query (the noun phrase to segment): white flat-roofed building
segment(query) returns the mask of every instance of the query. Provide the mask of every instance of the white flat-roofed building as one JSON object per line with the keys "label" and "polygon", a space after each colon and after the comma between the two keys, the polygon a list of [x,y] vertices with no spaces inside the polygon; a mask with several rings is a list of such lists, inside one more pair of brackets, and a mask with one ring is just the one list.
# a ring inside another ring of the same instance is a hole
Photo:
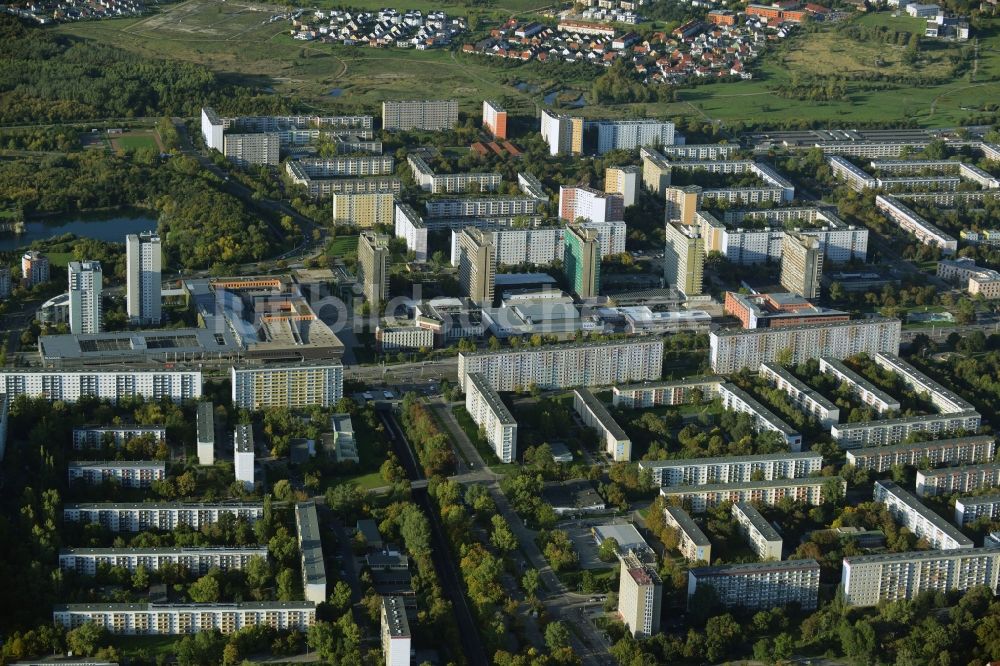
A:
{"label": "white flat-roofed building", "polygon": [[897,412],[901,409],[899,401],[878,388],[840,361],[836,359],[821,357],[819,361],[819,369],[822,373],[831,375],[842,383],[847,385],[852,394],[865,404],[872,407],[880,414],[884,414],[888,412]]}
{"label": "white flat-roofed building", "polygon": [[631,440],[611,415],[605,406],[592,392],[585,388],[574,389],[573,407],[586,425],[597,430],[605,452],[615,461],[631,461]]}
{"label": "white flat-roofed building", "polygon": [[851,162],[847,159],[838,155],[831,155],[826,159],[834,176],[846,182],[851,189],[859,192],[868,189],[877,189],[879,180]]}
{"label": "white flat-roofed building", "polygon": [[890,470],[894,465],[907,465],[916,467],[926,460],[931,465],[947,464],[952,465],[986,462],[993,460],[995,449],[995,440],[993,436],[972,436],[966,437],[882,446],[855,448],[846,452],[847,464],[878,473]]}
{"label": "white flat-roofed building", "polygon": [[[757,501],[769,506],[775,505],[786,497],[815,507],[823,503],[823,485],[838,477],[812,477],[793,479],[779,479],[763,481],[748,481],[736,483],[660,487],[660,494],[669,501],[682,504],[695,513],[701,513],[723,502]],[[842,490],[846,493],[846,482],[839,480]]]}
{"label": "white flat-roofed building", "polygon": [[596,129],[596,153],[601,155],[612,150],[633,150],[646,146],[660,147],[673,145],[675,141],[675,126],[673,122],[650,119],[640,119],[638,120],[621,120],[585,121],[584,127],[588,129]]}
{"label": "white flat-roofed building", "polygon": [[408,250],[414,251],[415,260],[422,262],[428,260],[427,241],[427,234],[428,230],[421,217],[412,207],[407,204],[396,202],[394,210],[394,228],[396,237],[405,239]]}
{"label": "white flat-roofed building", "polygon": [[958,549],[970,549],[974,547],[973,541],[935,512],[924,505],[912,494],[891,481],[876,481],[874,485],[874,500],[885,504],[893,518],[909,529],[919,539],[925,540],[932,548],[945,550]]}
{"label": "white flat-roofed building", "polygon": [[586,222],[598,222],[619,221],[623,220],[624,203],[622,196],[618,194],[610,194],[587,187],[570,187],[560,186],[559,195],[559,217],[573,223],[582,218]]}
{"label": "white flat-roofed building", "polygon": [[376,328],[375,334],[376,348],[383,352],[411,349],[432,349],[434,345],[434,332],[430,329],[419,326],[415,320],[409,319],[398,319],[394,317],[383,320]]}
{"label": "white flat-roofed building", "polygon": [[916,477],[916,494],[920,497],[929,497],[971,492],[1000,486],[1000,463],[987,463],[923,470],[918,470]]}
{"label": "white flat-roofed building", "polygon": [[662,602],[662,582],[655,568],[643,562],[631,551],[620,557],[621,567],[618,600],[618,612],[623,622],[633,636],[648,637],[659,631]]}
{"label": "white flat-roofed building", "polygon": [[841,359],[863,353],[871,355],[880,352],[898,353],[902,323],[897,319],[873,318],[853,321],[759,329],[727,329],[710,333],[710,360],[713,371],[724,374],[732,374],[744,368],[757,369],[762,363],[775,361],[788,350],[792,353],[789,362],[795,364],[823,356]]}
{"label": "white flat-roofed building", "polygon": [[141,396],[146,399],[156,401],[166,398],[176,403],[201,397],[202,387],[202,372],[198,370],[150,370],[133,368],[128,370],[67,370],[53,371],[41,369],[25,369],[0,372],[0,391],[12,398],[23,395],[34,398],[43,397],[52,402],[59,401],[74,403],[87,396],[107,400],[116,404],[119,400]]}
{"label": "white flat-roofed building", "polygon": [[147,436],[152,438],[157,442],[166,442],[166,427],[157,425],[149,426],[130,425],[132,426],[94,426],[74,427],[72,433],[73,450],[81,450],[101,447],[106,443],[122,448],[130,439]]}
{"label": "white flat-roofed building", "polygon": [[881,603],[913,599],[923,592],[947,592],[955,590],[963,591],[978,586],[988,586],[996,596],[1000,591],[1000,548],[972,548],[965,550],[934,550],[846,557],[843,561],[841,587],[847,604],[853,606],[874,606]]}
{"label": "white flat-roofed building", "polygon": [[417,130],[434,131],[452,129],[458,122],[458,101],[453,99],[446,100],[389,100],[383,101],[382,106],[383,130]]}
{"label": "white flat-roofed building", "polygon": [[699,586],[708,586],[714,589],[717,597],[725,608],[744,608],[750,610],[765,610],[796,603],[806,612],[817,608],[820,577],[820,566],[814,559],[729,565],[714,567],[703,567],[689,570],[688,599],[689,605]]}
{"label": "white flat-roofed building", "polygon": [[759,374],[778,389],[784,392],[788,397],[790,402],[806,414],[815,418],[823,427],[828,428],[839,422],[840,414],[839,408],[824,396],[801,381],[777,363],[761,363]]}
{"label": "white flat-roofed building", "polygon": [[749,415],[758,431],[766,430],[778,433],[792,451],[800,451],[802,443],[802,436],[746,392],[735,385],[727,382],[721,385],[718,394],[725,409]]}
{"label": "white flat-roofed building", "polygon": [[236,480],[242,481],[248,490],[252,489],[255,484],[255,447],[252,424],[237,424],[234,431],[234,467]]}
{"label": "white flat-roofed building", "polygon": [[957,498],[955,502],[955,509],[954,522],[959,526],[963,527],[983,517],[993,520],[1000,519],[1000,494],[994,494]]}
{"label": "white flat-roofed building", "polygon": [[470,373],[466,383],[466,409],[475,423],[483,429],[498,458],[505,463],[513,463],[517,458],[517,422],[498,394],[486,380],[484,376],[478,373]]}
{"label": "white flat-roofed building", "polygon": [[326,453],[333,454],[337,462],[343,462],[350,461],[356,463],[360,463],[354,432],[352,420],[350,414],[344,413],[331,415],[331,422],[332,432],[323,437],[324,446],[329,446]]}
{"label": "white flat-roofed building", "polygon": [[166,463],[159,461],[82,461],[76,462],[70,461],[68,465],[68,477],[70,485],[79,480],[88,485],[97,485],[107,482],[112,481],[123,487],[132,488],[149,488],[153,481],[164,480],[166,476]]}
{"label": "white flat-roofed building", "polygon": [[605,192],[622,195],[624,207],[633,206],[635,202],[641,176],[641,168],[636,166],[618,166],[607,168],[605,172]]}
{"label": "white flat-roofed building", "polygon": [[304,632],[316,622],[315,604],[307,601],[255,602],[191,604],[158,604],[146,603],[124,604],[78,604],[58,605],[53,608],[53,622],[68,630],[92,623],[114,635],[184,635],[217,630],[224,634],[231,634],[245,627],[266,626],[279,631],[296,630]]}
{"label": "white flat-roofed building", "polygon": [[166,564],[182,567],[197,576],[205,575],[212,567],[224,570],[243,570],[252,558],[269,559],[267,546],[254,547],[165,547],[143,548],[71,548],[61,550],[59,554],[59,568],[64,571],[71,571],[90,576],[96,575],[100,567],[121,567],[133,574],[141,565],[148,571],[158,571]]}
{"label": "white flat-roofed building", "polygon": [[781,560],[783,543],[781,537],[752,504],[748,502],[738,502],[732,505],[732,514],[747,542],[761,560]]}
{"label": "white flat-roofed building", "polygon": [[711,543],[707,537],[685,510],[679,507],[667,506],[664,511],[666,524],[679,532],[678,550],[688,561],[695,562],[702,561],[707,563],[711,562]]}
{"label": "white flat-roofed building", "polygon": [[[535,265],[547,265],[558,259],[562,259],[564,252],[564,229],[557,227],[518,229],[498,228],[489,232],[492,236],[497,265],[517,265],[525,263]],[[451,230],[451,262],[454,267],[459,265],[461,249],[461,230]]]}
{"label": "white flat-roofed building", "polygon": [[625,250],[626,239],[628,231],[626,223],[621,220],[609,220],[605,221],[592,221],[571,225],[577,228],[596,232],[601,258],[622,254]]}
{"label": "white flat-roofed building", "polygon": [[127,311],[131,320],[138,323],[159,325],[161,318],[161,242],[158,234],[151,232],[146,232],[139,234],[130,234],[126,236],[127,294]]}
{"label": "white flat-roofed building", "polygon": [[831,427],[831,436],[842,449],[892,445],[901,443],[913,432],[927,433],[931,436],[957,436],[968,433],[974,433],[979,429],[981,422],[981,415],[974,411],[943,414],[936,414],[906,417],[858,423],[839,424]]}
{"label": "white flat-roofed building", "polygon": [[309,363],[286,365],[250,366],[234,366],[231,370],[233,404],[241,408],[254,410],[266,407],[277,407],[300,408],[312,406],[331,407],[343,397],[343,366],[338,360],[313,364]]}
{"label": "white flat-roofed building", "polygon": [[615,407],[635,409],[686,404],[691,404],[697,396],[701,401],[709,401],[717,396],[719,387],[725,379],[715,375],[692,377],[674,381],[632,384],[613,387],[613,403]]}
{"label": "white flat-roofed building", "polygon": [[214,412],[214,405],[210,402],[199,402],[197,410],[197,452],[200,465],[210,465],[214,464],[215,429]]}
{"label": "white flat-roofed building", "polygon": [[822,454],[810,452],[766,454],[757,455],[651,461],[639,461],[639,470],[650,470],[654,484],[661,487],[670,486],[694,486],[712,484],[736,484],[750,481],[756,476],[762,476],[762,480],[791,479],[806,478],[822,469]]}
{"label": "white flat-roofed building", "polygon": [[915,235],[920,242],[924,244],[939,247],[944,255],[954,254],[957,250],[957,240],[923,218],[899,201],[897,197],[879,194],[875,200],[876,208],[892,221],[897,224],[904,230]]}
{"label": "white flat-roofed building", "polygon": [[238,519],[242,518],[252,523],[263,518],[263,504],[238,502],[218,503],[191,503],[173,502],[169,503],[111,503],[67,504],[63,505],[63,519],[69,522],[96,523],[108,528],[113,532],[138,532],[152,530],[170,531],[181,525],[186,525],[197,531],[203,526],[217,523],[222,515],[232,515]]}
{"label": "white flat-roofed building", "polygon": [[300,502],[295,505],[295,519],[298,544],[300,552],[304,594],[306,600],[317,604],[327,602],[327,585],[324,560],[318,518],[315,504],[311,502]]}
{"label": "white flat-roofed building", "polygon": [[507,350],[496,352],[459,353],[457,377],[463,390],[467,390],[467,375],[474,372],[481,372],[496,391],[510,391],[535,385],[543,390],[581,386],[609,386],[614,384],[659,379],[662,373],[663,340],[654,336],[629,340],[556,344],[537,349]]}
{"label": "white flat-roofed building", "polygon": [[528,196],[498,196],[494,197],[445,197],[429,199],[426,203],[426,213],[428,218],[474,217],[509,217],[523,215],[533,215],[537,212],[539,204],[538,199]]}
{"label": "white flat-roofed building", "polygon": [[409,666],[411,662],[411,634],[403,597],[397,596],[382,596],[381,601],[380,619],[382,651],[385,657],[385,666]]}
{"label": "white flat-roofed building", "polygon": [[974,406],[969,402],[956,393],[946,388],[894,354],[879,353],[874,356],[874,363],[901,378],[906,385],[918,394],[926,394],[931,403],[943,413],[956,413],[974,410]]}

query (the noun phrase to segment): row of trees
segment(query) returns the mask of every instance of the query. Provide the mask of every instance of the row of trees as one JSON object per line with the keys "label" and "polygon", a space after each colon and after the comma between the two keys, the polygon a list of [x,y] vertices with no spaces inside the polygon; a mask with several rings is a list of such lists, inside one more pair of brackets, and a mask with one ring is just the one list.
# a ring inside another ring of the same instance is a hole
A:
{"label": "row of trees", "polygon": [[402,405],[402,422],[426,477],[447,476],[455,470],[456,460],[448,435],[442,431],[434,416],[426,405],[422,403],[416,393],[409,392],[405,395]]}

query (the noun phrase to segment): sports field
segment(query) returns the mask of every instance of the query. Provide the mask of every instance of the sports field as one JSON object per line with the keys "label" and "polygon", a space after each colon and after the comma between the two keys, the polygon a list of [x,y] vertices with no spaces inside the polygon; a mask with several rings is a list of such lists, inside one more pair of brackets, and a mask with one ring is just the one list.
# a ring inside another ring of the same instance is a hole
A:
{"label": "sports field", "polygon": [[[55,30],[107,42],[140,53],[201,63],[228,77],[235,77],[282,95],[295,95],[318,111],[340,112],[373,111],[383,99],[419,96],[457,97],[464,111],[476,112],[484,98],[498,99],[519,114],[534,115],[547,92],[558,90],[586,91],[590,85],[582,68],[545,66],[535,63],[509,68],[491,59],[443,50],[424,51],[341,46],[292,40],[287,20],[269,21],[272,16],[287,9],[254,3],[213,0],[187,0],[150,17],[59,25]],[[788,83],[795,74],[807,77],[845,71],[878,70],[892,75],[904,71],[900,47],[843,40],[829,28],[796,37],[782,52],[765,54],[753,80],[730,83],[713,83],[679,90],[679,103],[585,107],[578,112],[587,116],[695,116],[729,123],[774,123],[807,119],[822,122],[893,122],[911,119],[923,126],[949,126],[969,119],[1000,99],[1000,19],[991,19],[968,45],[926,47],[922,49],[921,72],[931,76],[947,70],[947,56],[954,49],[972,49],[976,56],[972,71],[946,85],[904,85],[888,90],[864,90],[860,84],[848,84],[848,99],[826,102],[782,98],[773,94],[773,87]],[[856,20],[914,31],[919,21],[880,12]],[[503,11],[500,7],[479,8],[448,4],[439,6],[448,13],[482,16]],[[421,0],[386,5],[382,0],[365,0],[351,5],[427,9],[433,6]],[[511,11],[538,6],[532,0],[520,0],[508,7]]]}
{"label": "sports field", "polygon": [[112,136],[111,141],[112,149],[128,151],[145,150],[161,151],[162,147],[154,133],[147,132],[145,133],[128,133],[117,136]]}

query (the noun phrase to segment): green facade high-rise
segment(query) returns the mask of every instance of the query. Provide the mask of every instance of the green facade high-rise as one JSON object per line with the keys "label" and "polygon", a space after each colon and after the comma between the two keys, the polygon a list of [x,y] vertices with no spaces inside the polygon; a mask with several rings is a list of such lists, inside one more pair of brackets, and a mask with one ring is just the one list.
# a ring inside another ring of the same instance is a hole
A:
{"label": "green facade high-rise", "polygon": [[594,298],[598,295],[600,287],[600,271],[601,251],[599,238],[597,230],[569,226],[566,230],[564,240],[564,272],[567,278],[571,289],[576,296],[582,299]]}

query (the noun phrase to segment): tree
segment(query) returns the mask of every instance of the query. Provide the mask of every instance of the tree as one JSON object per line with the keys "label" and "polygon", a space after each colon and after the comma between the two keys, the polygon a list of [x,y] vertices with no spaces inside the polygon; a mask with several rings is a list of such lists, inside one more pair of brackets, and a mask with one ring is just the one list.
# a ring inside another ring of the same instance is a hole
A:
{"label": "tree", "polygon": [[550,650],[554,652],[571,645],[571,639],[569,630],[563,622],[559,621],[555,621],[548,624],[545,629],[545,639],[546,645]]}
{"label": "tree", "polygon": [[613,537],[604,539],[600,545],[598,555],[601,560],[605,562],[614,562],[617,558],[619,547],[619,542]]}
{"label": "tree", "polygon": [[289,502],[293,500],[293,489],[289,480],[287,479],[280,479],[273,485],[273,495],[279,500],[285,502]]}
{"label": "tree", "polygon": [[329,596],[329,605],[333,607],[339,614],[345,612],[350,608],[351,604],[352,591],[349,585],[343,581],[338,581]]}
{"label": "tree", "polygon": [[188,590],[188,595],[193,602],[202,603],[216,602],[220,600],[221,596],[221,589],[217,574],[218,570],[215,569],[193,583]]}
{"label": "tree", "polygon": [[279,600],[284,601],[290,601],[294,600],[296,596],[295,585],[295,576],[293,570],[285,568],[281,570],[276,577],[277,585],[277,595]]}
{"label": "tree", "polygon": [[705,639],[706,657],[712,663],[722,660],[738,641],[741,635],[741,628],[730,613],[709,618],[705,628]]}
{"label": "tree", "polygon": [[251,589],[257,592],[261,592],[272,584],[271,569],[266,559],[262,557],[251,557],[244,568],[244,572],[247,582]]}
{"label": "tree", "polygon": [[107,641],[108,637],[107,631],[95,623],[88,622],[67,633],[66,642],[68,649],[76,655],[81,655],[88,656],[92,655]]}
{"label": "tree", "polygon": [[528,597],[534,597],[540,585],[540,573],[535,569],[528,569],[523,576],[521,580],[522,587]]}
{"label": "tree", "polygon": [[141,591],[148,589],[150,584],[149,574],[145,565],[138,565],[132,577],[132,586],[134,590]]}
{"label": "tree", "polygon": [[493,530],[491,537],[491,541],[492,545],[505,555],[516,550],[519,545],[519,541],[503,517],[498,514],[494,514],[491,519]]}

